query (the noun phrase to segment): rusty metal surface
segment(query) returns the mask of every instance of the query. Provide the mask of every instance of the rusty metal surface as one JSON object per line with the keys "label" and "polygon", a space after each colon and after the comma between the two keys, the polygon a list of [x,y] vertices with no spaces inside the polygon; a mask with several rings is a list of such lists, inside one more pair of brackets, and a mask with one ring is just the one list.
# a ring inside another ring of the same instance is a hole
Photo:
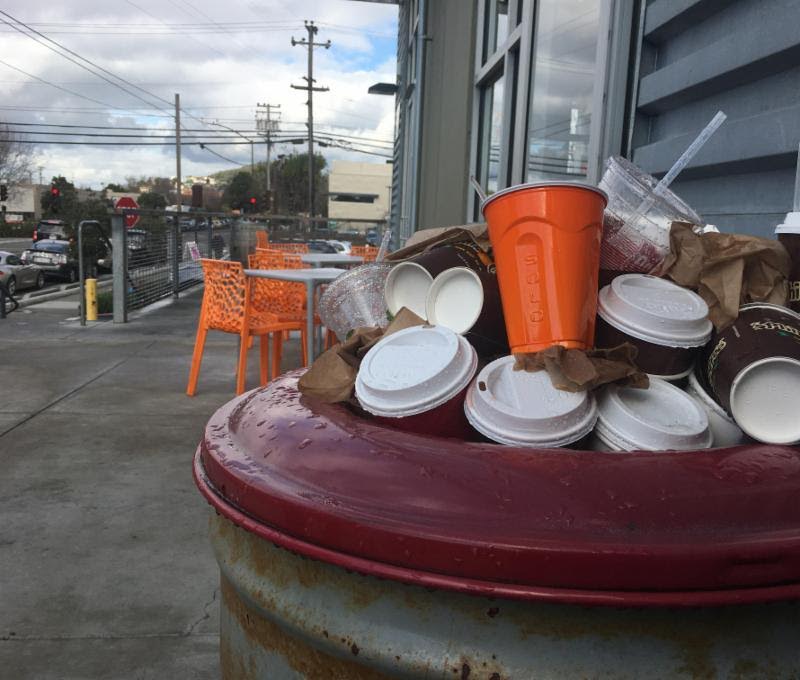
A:
{"label": "rusty metal surface", "polygon": [[701,609],[647,609],[592,607],[486,598],[398,583],[352,572],[290,552],[241,529],[214,512],[210,520],[211,541],[221,569],[223,589],[221,640],[222,676],[227,680],[320,678],[377,680],[382,678],[507,680],[513,678],[791,678],[800,676],[800,655],[796,652],[800,631],[800,604],[782,603]]}
{"label": "rusty metal surface", "polygon": [[199,488],[218,510],[249,530],[300,553],[368,574],[484,595],[617,606],[691,606],[786,600],[800,596],[800,447],[752,445],[693,452],[604,453],[587,451],[534,450],[410,434],[378,424],[339,405],[320,404],[299,395],[294,372],[223,406],[209,421],[194,469]]}

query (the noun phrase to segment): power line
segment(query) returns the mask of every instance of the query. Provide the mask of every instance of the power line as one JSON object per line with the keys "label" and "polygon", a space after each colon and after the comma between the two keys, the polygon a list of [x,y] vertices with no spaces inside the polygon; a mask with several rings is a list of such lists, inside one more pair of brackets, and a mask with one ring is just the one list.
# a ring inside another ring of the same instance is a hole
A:
{"label": "power line", "polygon": [[93,98],[86,96],[56,84],[33,75],[0,59],[0,63],[14,70],[37,80],[45,84],[72,95],[113,109],[117,109],[117,107]]}
{"label": "power line", "polygon": [[0,9],[1,14],[32,32],[27,33],[5,19],[0,19],[4,23],[12,27],[20,33],[83,69],[132,96],[153,108],[165,110],[156,105],[101,74],[87,67],[86,65],[36,38],[32,33],[40,36],[49,42],[100,70],[125,83],[153,97],[170,104],[163,99],[138,86],[134,85],[67,48],[12,16]]}
{"label": "power line", "polygon": [[[161,23],[167,25],[163,21],[140,6],[136,4],[130,0],[125,0],[126,3],[150,17]],[[196,39],[192,36],[187,34],[187,38],[188,37],[202,46],[206,46],[205,44]],[[221,56],[226,57],[223,53],[211,46],[208,47]]]}

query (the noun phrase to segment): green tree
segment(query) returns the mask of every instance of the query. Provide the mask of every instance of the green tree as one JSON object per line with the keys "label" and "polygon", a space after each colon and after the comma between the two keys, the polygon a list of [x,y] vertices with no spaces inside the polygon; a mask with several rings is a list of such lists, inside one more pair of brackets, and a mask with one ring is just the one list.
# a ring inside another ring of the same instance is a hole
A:
{"label": "green tree", "polygon": [[143,193],[139,195],[138,202],[142,209],[161,209],[166,208],[167,204],[166,198],[163,194],[155,192],[151,190]]}
{"label": "green tree", "polygon": [[124,192],[127,190],[123,186],[117,183],[112,183],[107,184],[104,190],[115,192]]}
{"label": "green tree", "polygon": [[[290,214],[308,213],[308,154],[294,154],[274,162],[272,173],[275,212]],[[317,215],[323,213],[322,206],[327,206],[327,199],[321,195],[326,191],[326,182],[323,178],[322,172],[326,166],[326,159],[321,155],[315,154],[314,160],[315,180],[315,202],[314,211]]]}
{"label": "green tree", "polygon": [[[41,206],[44,217],[57,218],[63,219],[67,221],[71,221],[76,217],[78,210],[77,192],[74,185],[62,176],[54,176],[51,181],[50,186],[43,191],[41,198]],[[57,195],[53,193],[53,187],[59,191]]]}
{"label": "green tree", "polygon": [[232,209],[246,209],[249,204],[249,200],[252,196],[256,196],[254,183],[251,175],[247,172],[239,172],[233,178],[223,193],[223,204]]}

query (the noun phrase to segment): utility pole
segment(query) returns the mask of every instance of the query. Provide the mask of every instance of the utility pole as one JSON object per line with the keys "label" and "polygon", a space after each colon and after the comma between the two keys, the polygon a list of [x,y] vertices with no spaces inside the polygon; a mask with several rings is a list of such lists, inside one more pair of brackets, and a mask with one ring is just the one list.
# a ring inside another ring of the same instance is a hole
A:
{"label": "utility pole", "polygon": [[175,93],[175,129],[176,151],[176,170],[177,176],[176,180],[177,192],[177,210],[173,232],[174,240],[174,250],[172,260],[173,292],[173,296],[176,300],[179,295],[179,265],[180,255],[179,251],[180,243],[180,221],[182,209],[182,189],[181,168],[180,105],[180,97],[179,93]]}
{"label": "utility pole", "polygon": [[[257,130],[264,135],[266,142],[266,186],[268,206],[268,211],[272,213],[271,176],[271,150],[272,142],[271,137],[272,133],[277,131],[277,127],[280,116],[280,104],[276,105],[258,103],[256,117]],[[273,109],[278,110],[275,119],[272,118]]]}
{"label": "utility pole", "polygon": [[313,92],[318,91],[322,92],[329,91],[329,87],[315,87],[313,75],[313,50],[314,46],[322,47],[328,50],[331,46],[330,39],[324,43],[317,43],[313,41],[314,35],[318,32],[318,28],[314,25],[313,21],[304,21],[309,38],[297,41],[292,37],[291,42],[292,46],[300,45],[308,48],[308,69],[307,76],[303,77],[307,85],[290,85],[294,89],[306,90],[308,94],[307,106],[308,110],[308,187],[309,191],[308,200],[309,217],[314,217],[314,165],[313,142]]}

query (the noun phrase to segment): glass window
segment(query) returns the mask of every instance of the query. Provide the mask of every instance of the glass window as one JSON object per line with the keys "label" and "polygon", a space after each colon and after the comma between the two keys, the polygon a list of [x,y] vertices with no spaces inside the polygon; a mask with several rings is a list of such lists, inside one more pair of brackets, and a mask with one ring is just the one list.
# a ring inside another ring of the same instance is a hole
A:
{"label": "glass window", "polygon": [[536,9],[533,63],[529,103],[527,181],[586,176],[593,91],[595,82],[595,68],[600,5],[596,0],[538,0]]}
{"label": "glass window", "polygon": [[16,266],[21,265],[22,263],[18,257],[14,255],[11,254],[6,257],[6,264]]}
{"label": "glass window", "polygon": [[488,0],[486,10],[484,29],[484,43],[483,60],[484,62],[504,43],[509,31],[509,8],[510,0]]}
{"label": "glass window", "polygon": [[504,76],[501,75],[490,85],[485,88],[482,93],[481,129],[482,135],[480,169],[480,178],[487,193],[492,193],[498,190],[501,158],[505,156],[502,149],[502,135],[504,88]]}

